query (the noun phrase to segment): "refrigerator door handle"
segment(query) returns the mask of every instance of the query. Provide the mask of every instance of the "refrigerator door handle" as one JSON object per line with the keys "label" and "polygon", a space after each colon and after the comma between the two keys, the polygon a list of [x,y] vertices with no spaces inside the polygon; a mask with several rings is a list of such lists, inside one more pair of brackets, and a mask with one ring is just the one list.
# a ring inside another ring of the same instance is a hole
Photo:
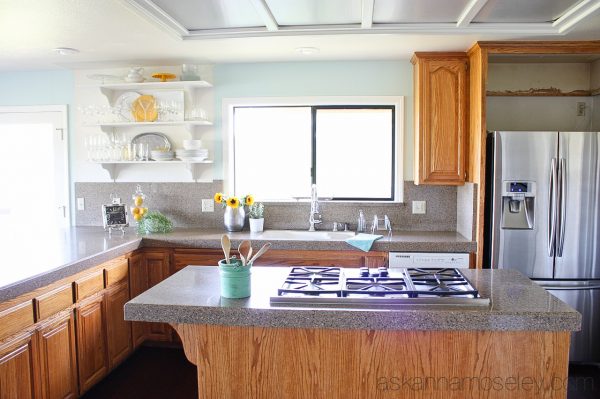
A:
{"label": "refrigerator door handle", "polygon": [[549,290],[589,290],[600,289],[600,285],[590,285],[568,286],[563,286],[541,285],[542,288]]}
{"label": "refrigerator door handle", "polygon": [[560,191],[558,203],[560,204],[559,216],[558,221],[558,235],[557,240],[558,242],[556,251],[558,257],[562,257],[564,245],[565,238],[566,224],[566,201],[567,195],[566,191],[567,185],[567,175],[566,170],[567,166],[565,158],[560,158],[559,163],[559,185]]}
{"label": "refrigerator door handle", "polygon": [[555,245],[556,223],[556,203],[557,177],[556,158],[553,158],[551,162],[551,166],[549,182],[549,197],[548,202],[549,206],[548,215],[548,256],[553,258],[555,251]]}

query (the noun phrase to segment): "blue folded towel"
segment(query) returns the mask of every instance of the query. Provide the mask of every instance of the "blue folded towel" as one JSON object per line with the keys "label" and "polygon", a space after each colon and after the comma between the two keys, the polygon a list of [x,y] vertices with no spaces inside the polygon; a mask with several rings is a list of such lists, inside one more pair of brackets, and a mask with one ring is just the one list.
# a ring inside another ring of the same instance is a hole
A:
{"label": "blue folded towel", "polygon": [[375,241],[383,237],[382,235],[367,234],[361,233],[345,240],[347,243],[365,252],[368,252]]}

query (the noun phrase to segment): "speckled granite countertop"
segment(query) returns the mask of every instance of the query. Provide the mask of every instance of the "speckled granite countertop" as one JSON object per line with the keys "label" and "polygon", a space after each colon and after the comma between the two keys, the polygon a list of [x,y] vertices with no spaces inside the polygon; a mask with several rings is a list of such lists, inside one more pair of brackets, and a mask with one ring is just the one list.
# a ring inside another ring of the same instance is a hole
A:
{"label": "speckled granite countertop", "polygon": [[274,294],[288,272],[288,268],[278,267],[254,267],[252,274],[252,296],[245,299],[228,299],[220,297],[219,275],[217,267],[207,266],[189,266],[125,304],[125,316],[126,320],[156,322],[300,328],[378,329],[387,330],[487,330],[512,331],[528,330],[545,331],[575,331],[580,329],[581,315],[517,271],[511,270],[465,270],[464,274],[477,288],[483,297],[490,297],[490,306],[475,308],[446,307],[422,305],[395,310],[371,308],[359,309],[270,306],[269,298]]}
{"label": "speckled granite countertop", "polygon": [[[34,234],[28,226],[0,232],[0,250],[3,255],[3,262],[0,269],[0,301],[8,300],[27,292],[49,284],[141,247],[220,248],[220,238],[224,231],[220,229],[176,229],[173,233],[142,236],[136,235],[133,228],[129,228],[125,235],[115,234],[110,236],[100,227],[74,227],[61,230],[37,230]],[[385,238],[376,242],[372,247],[373,251],[454,252],[475,252],[477,243],[468,240],[456,232],[394,232],[391,239]],[[343,241],[311,241],[269,239],[275,249],[338,250],[351,250],[355,249]],[[251,239],[256,248],[266,241],[256,240],[249,232],[229,233],[235,248],[242,239]]]}
{"label": "speckled granite countertop", "polygon": [[[476,242],[470,241],[458,233],[454,232],[394,231],[391,237],[387,237],[384,232],[384,237],[374,243],[371,249],[373,251],[444,252],[460,252],[467,253],[476,251]],[[178,229],[171,234],[144,236],[143,247],[179,247],[202,248],[220,248],[220,238],[224,231],[217,229],[210,230],[192,229]],[[259,236],[246,232],[228,233],[236,248],[241,240],[249,239],[259,247],[264,243],[272,242],[272,249],[336,250],[357,250],[346,243],[344,239],[336,240],[319,240],[277,239],[261,240]]]}

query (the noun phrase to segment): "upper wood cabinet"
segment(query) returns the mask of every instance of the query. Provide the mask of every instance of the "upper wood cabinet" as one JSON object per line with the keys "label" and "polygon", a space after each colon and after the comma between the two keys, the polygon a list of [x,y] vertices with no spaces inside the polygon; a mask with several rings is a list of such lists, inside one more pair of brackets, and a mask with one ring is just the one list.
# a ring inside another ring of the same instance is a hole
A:
{"label": "upper wood cabinet", "polygon": [[468,97],[469,91],[468,58],[466,53],[415,53],[412,59],[414,66],[414,95],[415,173],[415,184],[460,185],[464,184],[466,177],[466,144],[468,125]]}

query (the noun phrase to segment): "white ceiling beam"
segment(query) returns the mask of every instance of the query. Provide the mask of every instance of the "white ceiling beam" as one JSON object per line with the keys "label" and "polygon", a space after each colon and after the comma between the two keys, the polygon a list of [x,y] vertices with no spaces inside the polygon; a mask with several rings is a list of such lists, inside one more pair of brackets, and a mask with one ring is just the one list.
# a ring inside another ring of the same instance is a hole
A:
{"label": "white ceiling beam", "polygon": [[457,21],[456,26],[458,28],[463,28],[467,27],[487,2],[489,0],[471,0],[466,6],[463,10]]}
{"label": "white ceiling beam", "polygon": [[368,29],[372,27],[373,23],[374,4],[374,0],[362,0],[362,8],[361,29]]}
{"label": "white ceiling beam", "polygon": [[280,27],[278,31],[269,31],[265,28],[241,28],[201,30],[191,31],[183,40],[252,37],[279,36],[322,35],[345,34],[412,34],[428,35],[451,34],[474,34],[478,33],[506,35],[559,36],[557,28],[553,27],[551,23],[483,23],[473,24],[463,28],[457,28],[455,23],[425,23],[423,24],[374,24],[371,29],[362,29],[359,24],[337,25],[318,25],[288,26]]}
{"label": "white ceiling beam", "polygon": [[150,0],[121,0],[121,3],[138,13],[155,22],[162,28],[179,38],[183,38],[190,35],[190,31],[173,18],[160,7]]}
{"label": "white ceiling beam", "polygon": [[265,0],[250,0],[260,17],[263,21],[268,31],[276,31],[280,28],[276,20],[267,4]]}
{"label": "white ceiling beam", "polygon": [[560,18],[553,22],[553,27],[557,27],[559,34],[565,34],[573,28],[577,24],[600,8],[600,0],[583,0],[563,14]]}

